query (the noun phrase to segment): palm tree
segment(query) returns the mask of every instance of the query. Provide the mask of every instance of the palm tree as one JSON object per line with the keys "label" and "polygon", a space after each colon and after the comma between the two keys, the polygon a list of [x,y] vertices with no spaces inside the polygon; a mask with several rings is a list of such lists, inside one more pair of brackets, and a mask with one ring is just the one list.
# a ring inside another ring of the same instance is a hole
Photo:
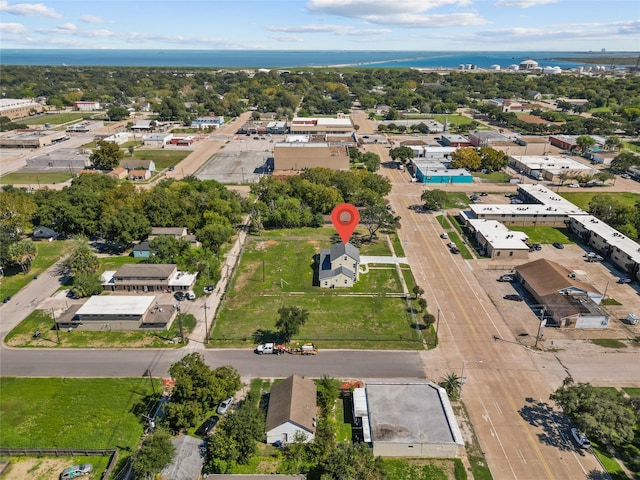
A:
{"label": "palm tree", "polygon": [[450,398],[456,400],[459,396],[462,385],[461,377],[454,373],[450,373],[443,377],[438,385],[443,388],[444,388]]}

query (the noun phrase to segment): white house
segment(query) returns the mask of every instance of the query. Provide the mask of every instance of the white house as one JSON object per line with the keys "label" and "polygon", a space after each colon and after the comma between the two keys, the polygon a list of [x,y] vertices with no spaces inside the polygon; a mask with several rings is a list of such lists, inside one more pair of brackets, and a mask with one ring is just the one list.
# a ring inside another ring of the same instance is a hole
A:
{"label": "white house", "polygon": [[352,287],[359,277],[358,270],[360,258],[358,249],[349,243],[340,243],[336,244],[330,249],[323,249],[320,254],[319,271],[319,277],[320,287],[325,288],[348,287]]}
{"label": "white house", "polygon": [[317,409],[316,394],[316,385],[312,380],[296,375],[292,375],[272,387],[270,392],[266,423],[267,428],[266,437],[269,444],[279,441],[289,443],[304,437],[306,443],[312,442],[315,438]]}

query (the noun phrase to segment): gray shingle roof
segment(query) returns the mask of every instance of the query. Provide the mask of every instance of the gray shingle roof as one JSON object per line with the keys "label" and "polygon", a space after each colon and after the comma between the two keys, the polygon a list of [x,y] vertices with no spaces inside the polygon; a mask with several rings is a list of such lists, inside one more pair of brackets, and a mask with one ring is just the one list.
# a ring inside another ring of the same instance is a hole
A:
{"label": "gray shingle roof", "polygon": [[310,432],[315,433],[314,418],[316,415],[316,384],[311,380],[297,375],[293,375],[274,385],[271,389],[268,408],[267,419],[267,430],[271,430],[285,423],[290,421],[296,424]]}

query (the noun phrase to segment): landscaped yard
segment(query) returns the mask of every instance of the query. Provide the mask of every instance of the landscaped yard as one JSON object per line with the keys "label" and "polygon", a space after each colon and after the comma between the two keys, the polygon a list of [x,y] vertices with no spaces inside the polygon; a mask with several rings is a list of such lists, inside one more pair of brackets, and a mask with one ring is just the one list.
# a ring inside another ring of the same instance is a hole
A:
{"label": "landscaped yard", "polygon": [[[421,349],[422,344],[416,331],[412,327],[414,320],[402,295],[402,289],[394,265],[370,266],[368,273],[361,274],[360,279],[352,289],[322,289],[317,286],[317,274],[314,270],[314,257],[320,250],[331,246],[330,238],[334,233],[332,228],[265,231],[262,236],[251,238],[246,248],[222,310],[218,316],[216,327],[212,333],[212,346],[250,346],[260,342],[275,339],[275,324],[279,307],[296,305],[309,311],[309,319],[294,340],[304,342],[311,341],[318,342],[320,348],[344,348]],[[360,255],[385,254],[381,246],[376,243],[362,246]],[[382,237],[377,242],[386,244]]]}
{"label": "landscaped yard", "polygon": [[529,243],[551,244],[555,242],[559,242],[563,244],[570,244],[575,243],[565,234],[569,232],[563,228],[557,228],[545,226],[518,226],[510,225],[508,229],[525,233],[529,238]]}
{"label": "landscaped yard", "polygon": [[19,172],[19,171],[0,176],[0,184],[5,185],[31,185],[34,187],[42,185],[46,185],[62,183],[67,181],[75,176],[75,174],[68,171],[54,172]]}
{"label": "landscaped yard", "polygon": [[596,195],[601,195],[617,201],[624,205],[633,207],[636,203],[640,201],[640,193],[624,192],[609,193],[595,192],[588,192],[562,192],[560,195],[584,210],[588,210],[591,199]]}
{"label": "landscaped yard", "polygon": [[101,449],[105,448],[134,449],[144,430],[140,415],[149,412],[144,409],[148,404],[148,396],[152,393],[149,378],[121,379],[25,378],[2,377],[0,381],[0,417],[2,425],[0,432],[0,445],[7,448],[74,448]]}
{"label": "landscaped yard", "polygon": [[5,268],[4,275],[0,280],[0,298],[3,299],[8,296],[12,296],[30,282],[34,276],[43,272],[65,255],[72,245],[71,241],[58,241],[49,242],[36,242],[37,255],[31,266],[31,270],[26,274],[23,273],[20,267]]}

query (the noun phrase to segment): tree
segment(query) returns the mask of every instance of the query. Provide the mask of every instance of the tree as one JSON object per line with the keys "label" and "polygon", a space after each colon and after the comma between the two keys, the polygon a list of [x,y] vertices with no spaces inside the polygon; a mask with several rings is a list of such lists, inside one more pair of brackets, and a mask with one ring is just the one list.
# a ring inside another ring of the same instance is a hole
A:
{"label": "tree", "polygon": [[453,168],[464,168],[473,171],[479,170],[481,168],[482,160],[480,155],[476,149],[471,147],[467,147],[463,148],[460,148],[451,153],[451,161],[450,163]]}
{"label": "tree", "polygon": [[79,273],[73,277],[73,284],[72,293],[79,298],[84,298],[99,294],[103,291],[102,282],[98,273]]}
{"label": "tree", "polygon": [[382,479],[382,462],[380,458],[374,457],[370,448],[365,443],[359,443],[343,442],[338,444],[329,454],[327,458],[322,462],[321,466],[324,471],[323,480],[341,480],[345,479],[354,480],[375,480]]}
{"label": "tree", "polygon": [[106,115],[110,121],[120,121],[124,119],[129,118],[130,114],[127,108],[120,106],[113,106],[107,110]]}
{"label": "tree", "polygon": [[584,152],[593,147],[596,143],[596,142],[591,136],[587,135],[582,135],[577,137],[576,142],[583,152]]}
{"label": "tree", "polygon": [[455,400],[459,397],[461,386],[462,388],[462,382],[461,378],[454,373],[450,373],[443,377],[439,383],[439,386],[443,388],[447,393],[450,398]]}
{"label": "tree", "polygon": [[424,293],[424,289],[417,285],[415,285],[414,287],[413,285],[412,291],[414,294],[415,298],[417,298],[423,295]]}
{"label": "tree", "polygon": [[360,213],[360,223],[366,226],[369,233],[369,241],[373,240],[376,233],[380,228],[392,228],[400,218],[394,216],[384,205],[378,204],[374,204],[372,205],[367,205]]}
{"label": "tree", "polygon": [[549,397],[558,403],[566,414],[575,422],[577,426],[587,434],[598,438],[603,437],[616,446],[631,442],[634,438],[634,431],[638,421],[637,412],[634,408],[632,403],[619,392],[606,389],[598,389],[587,383],[574,383],[572,377],[566,377],[562,385]]}
{"label": "tree", "polygon": [[418,303],[421,312],[424,312],[427,306],[427,301],[425,298],[421,297],[418,299]]}
{"label": "tree", "polygon": [[410,147],[400,146],[402,147],[397,147],[390,150],[389,154],[394,161],[399,161],[403,163],[415,156],[413,151]]}
{"label": "tree", "polygon": [[319,406],[324,415],[328,414],[331,410],[335,402],[339,397],[338,382],[334,379],[325,374],[317,381],[317,393]]}
{"label": "tree", "polygon": [[33,226],[31,222],[37,209],[37,205],[32,196],[23,190],[15,189],[10,189],[7,191],[0,191],[0,230],[7,233],[12,237],[17,237],[30,230]]}
{"label": "tree", "polygon": [[622,172],[627,171],[630,167],[640,165],[640,156],[636,155],[631,152],[625,151],[617,155],[612,161],[610,165],[611,169],[615,171]]}
{"label": "tree", "polygon": [[202,228],[196,231],[196,239],[202,243],[203,247],[210,249],[217,253],[222,245],[226,242],[230,240],[234,233],[234,230],[227,220],[226,224],[220,223],[209,223]]}
{"label": "tree", "polygon": [[145,215],[130,206],[125,206],[115,211],[110,211],[101,218],[101,228],[105,239],[121,245],[129,246],[135,240],[141,240],[151,232],[151,226]]}
{"label": "tree", "polygon": [[435,211],[441,208],[446,204],[448,196],[446,192],[442,190],[438,189],[432,190],[426,190],[422,193],[421,198],[425,206],[428,210]]}
{"label": "tree", "polygon": [[211,370],[200,353],[192,353],[185,356],[169,368],[169,372],[175,383],[172,396],[172,400],[167,407],[167,419],[171,427],[175,430],[192,427],[201,418],[203,414],[213,409],[221,400],[234,394],[241,386],[239,373],[233,367],[224,366]]}
{"label": "tree", "polygon": [[436,319],[433,314],[427,313],[423,315],[423,321],[428,329],[430,327],[435,323]]}
{"label": "tree", "polygon": [[90,156],[90,158],[95,168],[104,169],[113,169],[117,167],[124,156],[124,153],[120,149],[119,145],[114,142],[97,141],[97,147]]}
{"label": "tree", "polygon": [[285,342],[289,342],[293,336],[297,334],[302,326],[306,323],[309,315],[308,311],[297,306],[283,307],[278,310],[279,317],[276,323],[276,327],[280,335],[281,335]]}
{"label": "tree", "polygon": [[610,136],[606,138],[605,147],[606,149],[610,149],[617,150],[623,145],[622,142],[618,136]]}
{"label": "tree", "polygon": [[72,276],[76,276],[81,274],[96,273],[100,268],[100,264],[97,257],[86,243],[82,242],[78,242],[75,248],[63,263],[64,266],[69,269]]}
{"label": "tree", "polygon": [[380,158],[377,154],[370,152],[366,152],[362,157],[362,161],[365,165],[368,171],[373,173],[377,171],[380,167]]}
{"label": "tree", "polygon": [[481,168],[485,169],[492,172],[495,171],[499,171],[503,168],[507,166],[509,161],[509,156],[505,153],[501,151],[494,149],[490,147],[484,147],[480,149],[481,164]]}
{"label": "tree", "polygon": [[171,441],[171,437],[169,433],[161,428],[146,437],[143,440],[139,450],[133,455],[132,466],[133,471],[137,478],[142,478],[146,480],[152,480],[165,466],[171,462],[175,453],[175,448]]}
{"label": "tree", "polygon": [[20,240],[13,243],[8,247],[8,255],[11,262],[20,265],[24,274],[31,270],[31,264],[37,255],[37,250],[33,241],[29,240]]}

